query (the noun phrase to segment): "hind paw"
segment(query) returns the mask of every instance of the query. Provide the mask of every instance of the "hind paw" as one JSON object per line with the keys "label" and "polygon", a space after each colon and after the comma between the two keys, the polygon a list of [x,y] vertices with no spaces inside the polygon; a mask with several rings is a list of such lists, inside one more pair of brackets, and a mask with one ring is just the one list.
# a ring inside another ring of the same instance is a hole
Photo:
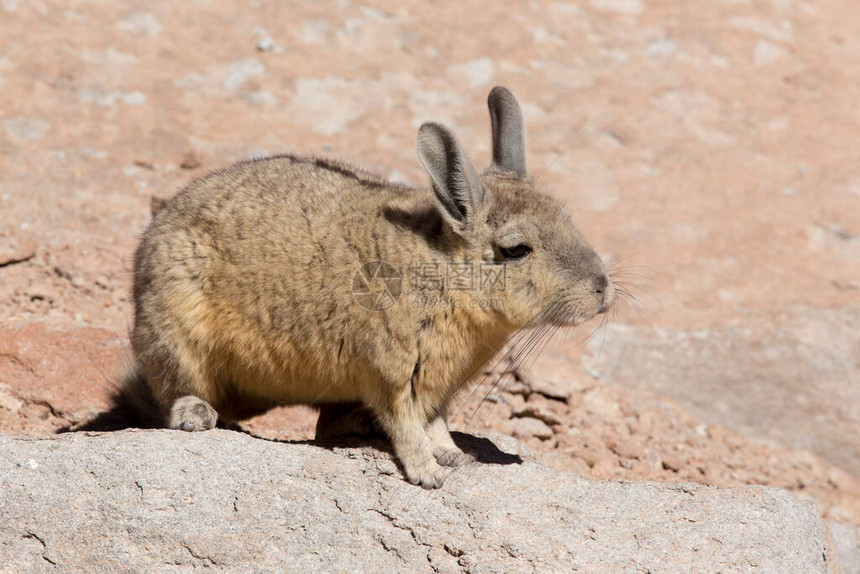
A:
{"label": "hind paw", "polygon": [[433,459],[430,459],[421,464],[411,466],[405,468],[406,477],[409,482],[427,489],[436,489],[441,487],[445,480],[450,475],[451,470],[441,466]]}
{"label": "hind paw", "polygon": [[438,463],[441,465],[449,467],[457,467],[474,462],[476,460],[475,457],[462,451],[458,448],[445,449],[439,448],[434,451],[434,456]]}
{"label": "hind paw", "polygon": [[206,401],[198,397],[189,395],[180,398],[175,401],[171,409],[169,424],[170,428],[188,431],[195,431],[206,430],[214,428],[217,422],[218,415],[214,408],[209,405]]}

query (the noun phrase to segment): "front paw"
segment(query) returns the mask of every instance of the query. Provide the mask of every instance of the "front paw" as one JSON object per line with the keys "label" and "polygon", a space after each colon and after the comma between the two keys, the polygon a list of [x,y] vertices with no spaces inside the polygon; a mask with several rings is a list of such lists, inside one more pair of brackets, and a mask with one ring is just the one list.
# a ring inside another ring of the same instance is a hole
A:
{"label": "front paw", "polygon": [[212,429],[216,425],[218,416],[216,411],[205,401],[195,396],[188,395],[180,398],[175,401],[171,410],[169,422],[169,427],[186,431],[196,431]]}
{"label": "front paw", "polygon": [[435,489],[441,487],[447,477],[451,471],[439,465],[433,458],[418,465],[411,465],[405,469],[406,476],[408,481],[413,484],[418,485],[426,489]]}
{"label": "front paw", "polygon": [[441,448],[434,451],[434,457],[439,464],[449,467],[459,467],[476,461],[475,457],[462,451],[458,448],[441,449]]}

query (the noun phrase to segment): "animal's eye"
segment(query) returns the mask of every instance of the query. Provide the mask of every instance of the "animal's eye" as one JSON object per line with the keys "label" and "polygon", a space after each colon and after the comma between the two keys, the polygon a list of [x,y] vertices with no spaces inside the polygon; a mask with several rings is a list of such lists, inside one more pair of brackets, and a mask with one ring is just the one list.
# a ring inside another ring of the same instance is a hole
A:
{"label": "animal's eye", "polygon": [[500,252],[506,260],[515,260],[524,258],[532,252],[532,248],[525,244],[520,244],[509,248],[501,247]]}

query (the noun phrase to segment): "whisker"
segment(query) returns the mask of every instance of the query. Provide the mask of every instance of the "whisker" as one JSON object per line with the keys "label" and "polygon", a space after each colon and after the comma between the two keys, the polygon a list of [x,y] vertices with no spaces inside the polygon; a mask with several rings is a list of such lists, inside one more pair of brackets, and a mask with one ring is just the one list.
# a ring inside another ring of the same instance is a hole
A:
{"label": "whisker", "polygon": [[[511,344],[507,356],[509,363],[507,369],[496,377],[493,384],[475,409],[476,411],[480,406],[490,395],[504,375],[512,374],[514,370],[511,366],[517,364],[525,352],[531,348],[541,335],[546,325],[556,319],[563,308],[561,304],[561,297],[556,297],[546,305],[542,311],[530,323],[535,323],[536,327],[532,330],[525,330],[532,325],[527,324],[510,338]],[[484,376],[478,385],[474,387],[456,413],[455,418],[464,409],[475,393],[493,373]]]}
{"label": "whisker", "polygon": [[[510,335],[503,343],[493,350],[493,354],[497,353],[503,348],[508,345],[512,348],[516,347],[522,338],[529,338],[532,334],[530,328],[541,323],[546,312],[556,301],[554,298],[549,304],[536,314],[522,327]],[[494,370],[506,357],[503,355],[497,358],[490,369],[490,373],[484,375],[468,394],[450,420],[453,422],[460,414],[478,389],[491,377]],[[476,371],[485,365],[481,365],[466,376],[466,380],[472,377]],[[504,372],[509,372],[509,368]]]}
{"label": "whisker", "polygon": [[526,368],[532,365],[534,361],[540,354],[554,333],[558,330],[559,326],[552,324],[548,324],[541,327],[539,335],[529,347],[518,357],[516,362],[512,362],[511,372],[516,371]]}
{"label": "whisker", "polygon": [[625,303],[633,307],[646,308],[651,304],[657,304],[658,302],[654,296],[640,286],[632,283],[621,282],[615,284],[616,294],[620,301]]}
{"label": "whisker", "polygon": [[637,258],[641,255],[642,251],[635,251],[623,256],[617,256],[613,258],[612,265],[626,262],[631,260],[635,260]]}
{"label": "whisker", "polygon": [[255,115],[281,140],[287,149],[295,155],[298,155],[296,151],[267,121],[258,113],[254,111]]}
{"label": "whisker", "polygon": [[[557,328],[557,326],[547,323],[538,328],[539,336],[532,341],[528,346],[525,352],[517,363],[515,368],[510,369],[511,373],[522,366],[534,353],[537,349],[537,355],[543,350]],[[499,377],[475,408],[468,420],[465,423],[465,428],[469,428],[473,420],[478,413],[481,407],[487,400],[494,390],[499,389],[500,395],[510,383],[511,377]],[[493,410],[496,403],[493,403],[487,412],[488,416]],[[503,380],[503,386],[500,386]]]}
{"label": "whisker", "polygon": [[546,306],[544,315],[540,324],[526,337],[523,346],[519,347],[522,340],[518,340],[512,347],[513,353],[509,352],[509,366],[501,376],[497,377],[490,389],[476,407],[468,422],[472,420],[483,402],[487,399],[498,386],[500,381],[505,378],[504,375],[512,374],[534,355],[536,349],[540,353],[552,335],[559,327],[555,321],[566,311],[561,297],[557,297]]}
{"label": "whisker", "polygon": [[631,279],[643,281],[648,281],[649,277],[645,275],[628,271],[610,271],[610,277],[614,280],[624,280]]}
{"label": "whisker", "polygon": [[[595,358],[599,358],[602,354],[606,340],[606,336],[608,331],[609,319],[609,314],[604,315],[600,323],[597,328],[592,334],[592,336],[598,332],[598,331],[602,331],[602,334],[600,342],[597,353]],[[613,313],[616,311],[613,309]]]}
{"label": "whisker", "polygon": [[582,129],[576,137],[551,161],[549,165],[534,178],[532,182],[536,183],[554,164],[600,119],[606,110],[602,110],[586,127]]}

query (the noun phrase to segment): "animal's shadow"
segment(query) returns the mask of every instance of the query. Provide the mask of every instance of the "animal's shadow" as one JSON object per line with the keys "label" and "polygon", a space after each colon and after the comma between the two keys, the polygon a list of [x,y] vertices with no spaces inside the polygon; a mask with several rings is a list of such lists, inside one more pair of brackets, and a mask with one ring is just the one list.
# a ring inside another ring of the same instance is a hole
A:
{"label": "animal's shadow", "polygon": [[[276,439],[260,436],[232,422],[220,421],[217,427],[242,433],[259,439],[288,444],[306,444],[330,450],[337,448],[354,448],[368,446],[393,455],[393,449],[391,443],[375,424],[369,422],[366,416],[358,410],[339,409],[337,414],[333,415],[323,407],[324,424],[329,428],[326,432],[321,432],[318,425],[317,438],[309,440]],[[58,434],[73,432],[111,432],[134,428],[156,428],[150,425],[142,425],[130,408],[119,404],[81,425],[70,425],[56,430]],[[461,432],[452,432],[451,436],[458,447],[481,463],[506,465],[515,464],[522,464],[523,460],[519,455],[505,452],[499,449],[490,439]],[[348,424],[340,424],[340,420],[348,420]]]}
{"label": "animal's shadow", "polygon": [[[488,438],[468,434],[454,431],[451,435],[457,447],[467,454],[471,455],[479,463],[504,465],[523,464],[523,459],[517,454],[513,454],[502,451]],[[388,438],[340,437],[319,440],[299,441],[285,441],[274,439],[278,442],[297,442],[317,446],[331,450],[335,448],[370,446],[376,449],[393,455],[393,448]]]}

